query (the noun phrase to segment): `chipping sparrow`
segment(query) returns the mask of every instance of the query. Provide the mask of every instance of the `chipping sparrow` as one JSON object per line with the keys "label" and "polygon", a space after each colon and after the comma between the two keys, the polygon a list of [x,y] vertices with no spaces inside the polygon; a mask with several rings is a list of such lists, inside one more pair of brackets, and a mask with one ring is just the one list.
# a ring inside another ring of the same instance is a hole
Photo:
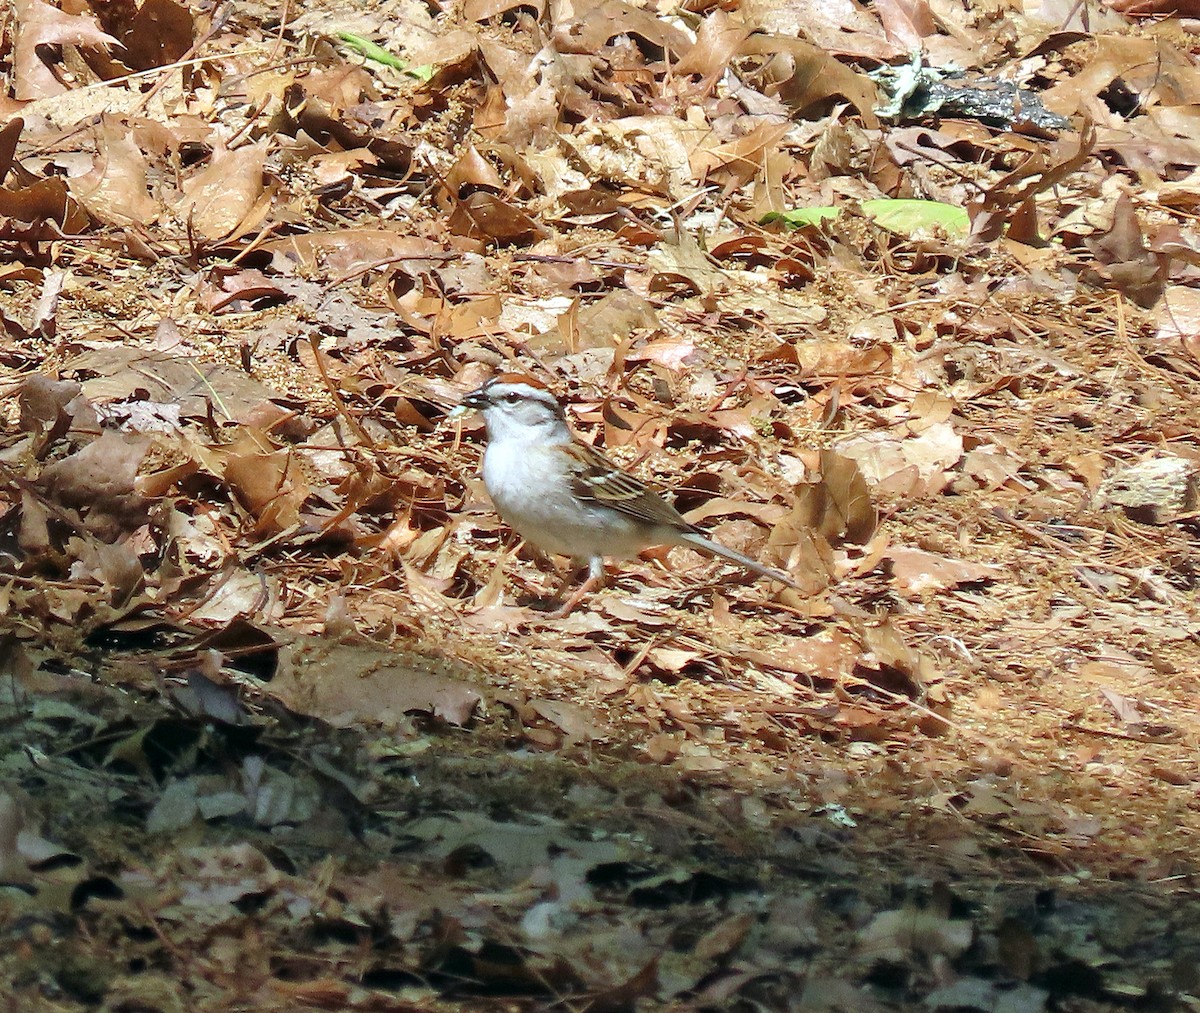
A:
{"label": "chipping sparrow", "polygon": [[794,587],[798,586],[787,573],[761,564],[710,539],[640,481],[616,467],[599,452],[576,438],[568,424],[562,407],[551,392],[530,378],[517,374],[501,374],[465,396],[461,407],[482,412],[488,433],[483,465],[483,481],[500,517],[522,537],[540,549],[588,561],[589,577],[554,615],[566,616],[586,594],[603,584],[603,557],[631,558],[647,547],[662,545],[684,545],[709,556],[719,557],[758,574]]}

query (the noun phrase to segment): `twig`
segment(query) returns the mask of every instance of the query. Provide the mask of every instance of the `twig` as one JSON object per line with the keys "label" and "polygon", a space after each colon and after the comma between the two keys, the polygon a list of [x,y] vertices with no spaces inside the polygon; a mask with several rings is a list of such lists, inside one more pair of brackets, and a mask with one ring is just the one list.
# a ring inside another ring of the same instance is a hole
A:
{"label": "twig", "polygon": [[1137,735],[1101,729],[1070,721],[1064,721],[1062,727],[1067,730],[1076,731],[1095,736],[1155,745],[1175,746],[1182,745],[1178,736],[1168,738],[1143,735]]}
{"label": "twig", "polygon": [[320,350],[318,336],[314,334],[309,336],[309,342],[313,353],[316,366],[340,416],[343,417],[355,435],[365,447],[375,450],[375,442],[360,423],[350,413],[347,406],[334,385],[325,367],[322,354]]}

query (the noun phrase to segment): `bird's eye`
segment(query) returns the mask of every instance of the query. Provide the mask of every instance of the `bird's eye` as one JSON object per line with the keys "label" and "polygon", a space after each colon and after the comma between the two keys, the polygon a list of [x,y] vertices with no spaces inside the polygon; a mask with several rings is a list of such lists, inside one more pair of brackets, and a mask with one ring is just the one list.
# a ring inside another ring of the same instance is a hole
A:
{"label": "bird's eye", "polygon": [[520,394],[515,392],[509,392],[504,397],[505,401],[510,404],[516,404],[522,399]]}

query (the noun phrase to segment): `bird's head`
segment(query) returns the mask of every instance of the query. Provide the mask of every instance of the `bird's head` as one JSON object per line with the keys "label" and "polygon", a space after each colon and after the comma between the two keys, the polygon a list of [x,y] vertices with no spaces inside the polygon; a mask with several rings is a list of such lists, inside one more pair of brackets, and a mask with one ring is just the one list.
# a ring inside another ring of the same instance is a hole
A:
{"label": "bird's head", "polygon": [[505,373],[494,377],[464,397],[460,406],[480,411],[487,427],[489,442],[504,439],[519,439],[540,442],[553,442],[571,436],[562,407],[555,396],[540,382],[523,374]]}

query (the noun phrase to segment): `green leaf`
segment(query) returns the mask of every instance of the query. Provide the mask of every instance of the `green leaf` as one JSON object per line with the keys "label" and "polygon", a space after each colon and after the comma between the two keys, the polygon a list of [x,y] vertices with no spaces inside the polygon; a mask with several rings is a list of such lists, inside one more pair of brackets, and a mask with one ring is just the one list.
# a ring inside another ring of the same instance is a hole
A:
{"label": "green leaf", "polygon": [[941,202],[911,199],[880,199],[863,202],[862,207],[865,214],[883,228],[899,234],[909,235],[939,227],[950,237],[965,237],[969,232],[970,226],[969,217],[964,209]]}
{"label": "green leaf", "polygon": [[[951,237],[965,237],[969,232],[969,217],[964,209],[940,202],[910,199],[877,199],[863,202],[861,206],[863,213],[881,227],[897,234],[909,236],[938,227]],[[842,209],[832,206],[795,209],[780,213],[771,213],[763,217],[762,223],[782,221],[793,227],[815,226],[840,214]]]}
{"label": "green leaf", "polygon": [[337,38],[357,51],[366,59],[402,71],[411,76],[426,82],[432,77],[433,69],[430,65],[423,65],[415,68],[409,67],[407,61],[395,56],[381,47],[367,39],[348,32],[338,32]]}
{"label": "green leaf", "polygon": [[782,221],[794,227],[802,227],[810,225],[818,225],[821,221],[837,217],[840,213],[840,209],[832,206],[824,207],[800,208],[780,213],[772,212],[763,217],[762,222],[765,224],[777,221]]}

